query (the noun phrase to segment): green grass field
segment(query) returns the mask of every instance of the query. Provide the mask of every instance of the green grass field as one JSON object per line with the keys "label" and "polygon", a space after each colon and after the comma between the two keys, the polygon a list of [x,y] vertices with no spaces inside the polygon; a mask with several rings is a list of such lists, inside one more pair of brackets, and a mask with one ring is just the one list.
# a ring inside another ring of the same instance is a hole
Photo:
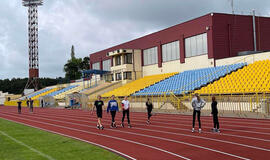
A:
{"label": "green grass field", "polygon": [[[73,139],[50,133],[37,129],[26,126],[12,122],[6,120],[0,119],[0,160],[44,160],[48,159],[63,160],[98,160],[96,159],[105,160],[114,160],[123,159],[123,158],[115,154],[103,149],[89,144],[84,142],[78,141]],[[24,144],[20,144],[21,141]],[[48,155],[49,157],[43,156]],[[30,149],[30,147],[34,149]]]}

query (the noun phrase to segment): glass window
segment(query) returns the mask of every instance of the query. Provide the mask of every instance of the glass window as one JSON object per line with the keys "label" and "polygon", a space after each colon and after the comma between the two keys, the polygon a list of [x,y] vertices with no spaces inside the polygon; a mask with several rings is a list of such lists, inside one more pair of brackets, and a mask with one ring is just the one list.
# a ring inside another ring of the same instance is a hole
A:
{"label": "glass window", "polygon": [[126,79],[131,80],[132,78],[132,72],[124,72],[124,80],[128,80]]}
{"label": "glass window", "polygon": [[116,80],[122,80],[122,74],[120,73],[116,73]]}
{"label": "glass window", "polygon": [[116,60],[115,64],[116,62],[116,66],[121,65],[121,55],[117,55],[119,56],[115,56],[115,62]]}
{"label": "glass window", "polygon": [[124,57],[124,64],[132,64],[132,53],[127,53],[129,54],[125,54]]}
{"label": "glass window", "polygon": [[93,63],[92,65],[92,69],[99,70],[100,70],[100,62],[96,62],[98,63]]}
{"label": "glass window", "polygon": [[207,46],[207,33],[203,33],[205,34],[202,34],[191,37],[185,39],[185,53],[186,57],[198,56],[199,55],[207,54],[208,51]]}
{"label": "glass window", "polygon": [[154,47],[149,49],[143,50],[144,61],[144,65],[150,65],[158,63],[158,58],[157,47]]}
{"label": "glass window", "polygon": [[111,59],[103,61],[103,70],[106,71],[111,71]]}
{"label": "glass window", "polygon": [[176,41],[162,45],[162,56],[163,62],[164,62],[180,59],[180,48],[179,41]]}

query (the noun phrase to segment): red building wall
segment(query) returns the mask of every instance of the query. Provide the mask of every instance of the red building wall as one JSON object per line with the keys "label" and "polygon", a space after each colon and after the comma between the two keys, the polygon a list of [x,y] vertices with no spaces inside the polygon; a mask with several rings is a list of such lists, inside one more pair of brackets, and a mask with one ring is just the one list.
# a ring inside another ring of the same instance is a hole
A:
{"label": "red building wall", "polygon": [[[221,14],[214,14],[213,19],[213,34],[214,58],[219,59],[236,56],[238,52],[245,51],[254,51],[253,29],[253,25],[252,16],[235,15]],[[257,50],[270,50],[270,18],[256,17],[257,45]]]}
{"label": "red building wall", "polygon": [[[210,14],[207,14],[207,15],[191,20],[181,24],[176,25],[171,27],[137,39],[118,45],[92,54],[90,56],[90,67],[91,69],[93,63],[108,59],[110,57],[106,57],[106,54],[111,51],[113,51],[119,49],[140,49],[142,50],[154,47],[158,47],[158,66],[162,68],[162,51],[161,46],[164,44],[175,41],[179,40],[180,42],[180,51],[181,49],[180,56],[180,62],[184,64],[184,43],[183,39],[192,36],[204,33],[209,31],[206,30],[206,26],[211,26],[212,24],[212,19]],[[211,50],[212,46],[210,46],[209,47],[209,54],[213,54],[213,50]],[[212,37],[208,37],[208,41],[210,42],[212,41]],[[211,30],[208,32],[212,32]],[[209,43],[209,45],[213,44]]]}
{"label": "red building wall", "polygon": [[[184,40],[185,38],[204,33],[207,33],[208,43],[208,57],[210,58],[219,59],[236,56],[238,52],[252,50],[254,50],[253,39],[253,35],[252,16],[238,15],[223,14],[217,13],[213,13],[182,23],[160,31],[113,47],[91,54],[90,55],[90,68],[92,68],[92,64],[98,62],[102,65],[102,61],[109,59],[111,58],[106,56],[107,53],[118,49],[140,49],[142,50],[154,47],[158,47],[158,66],[162,68],[162,51],[161,46],[167,43],[179,40],[180,42],[180,62],[183,63],[185,62],[185,45]],[[257,50],[270,50],[270,18],[262,17],[256,17],[257,39]],[[143,64],[143,55],[142,57],[142,66]]]}

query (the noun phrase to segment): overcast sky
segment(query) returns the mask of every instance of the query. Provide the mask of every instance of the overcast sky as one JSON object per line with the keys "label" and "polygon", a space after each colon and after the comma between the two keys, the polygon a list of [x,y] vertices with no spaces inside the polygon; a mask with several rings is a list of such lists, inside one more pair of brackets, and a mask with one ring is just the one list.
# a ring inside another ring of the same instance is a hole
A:
{"label": "overcast sky", "polygon": [[[230,0],[44,0],[44,5],[39,8],[39,51],[40,77],[54,77],[64,76],[63,66],[70,57],[70,50],[72,43],[75,47],[76,57],[84,57],[94,52],[105,49],[112,46],[171,26],[206,14],[212,12],[231,13]],[[22,6],[21,0],[0,0],[0,79],[18,77],[28,77],[28,51],[27,8]],[[257,11],[257,15],[261,15],[270,17],[270,0],[234,0],[234,6],[237,13],[244,14],[249,14],[253,8]]]}

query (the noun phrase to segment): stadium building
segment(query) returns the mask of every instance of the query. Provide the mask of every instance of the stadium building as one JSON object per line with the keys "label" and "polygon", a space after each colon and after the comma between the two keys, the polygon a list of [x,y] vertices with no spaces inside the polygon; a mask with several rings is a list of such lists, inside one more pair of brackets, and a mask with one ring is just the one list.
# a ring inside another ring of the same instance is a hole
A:
{"label": "stadium building", "polygon": [[[269,28],[270,24],[270,17],[255,17],[255,31],[253,24],[253,16],[247,15],[236,15],[217,13],[211,13],[191,20],[165,29],[112,47],[95,53],[90,54],[90,67],[91,69],[111,71],[111,77],[113,81],[126,80],[134,80],[142,77],[151,75],[184,71],[194,69],[219,66],[238,61],[240,52],[245,53],[245,51],[265,51],[270,50],[270,32]],[[228,60],[227,58],[233,58]]]}

